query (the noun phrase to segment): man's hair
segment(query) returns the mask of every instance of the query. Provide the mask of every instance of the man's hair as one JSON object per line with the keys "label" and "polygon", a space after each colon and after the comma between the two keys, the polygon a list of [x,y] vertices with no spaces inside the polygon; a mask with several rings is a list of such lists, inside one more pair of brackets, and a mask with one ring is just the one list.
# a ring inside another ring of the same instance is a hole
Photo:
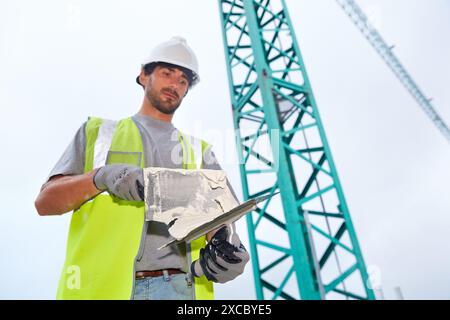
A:
{"label": "man's hair", "polygon": [[192,71],[184,67],[164,62],[153,62],[148,64],[144,65],[144,74],[146,75],[150,75],[154,70],[157,66],[165,67],[170,68],[176,68],[181,70],[186,76],[188,80],[189,86],[190,89],[191,87],[194,79],[194,75]]}

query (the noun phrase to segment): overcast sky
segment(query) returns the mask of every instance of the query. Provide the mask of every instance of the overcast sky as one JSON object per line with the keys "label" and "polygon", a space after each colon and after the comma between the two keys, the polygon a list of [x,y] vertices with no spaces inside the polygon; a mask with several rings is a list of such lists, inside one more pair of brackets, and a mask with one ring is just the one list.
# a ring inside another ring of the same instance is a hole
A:
{"label": "overcast sky", "polygon": [[[153,46],[175,35],[183,35],[199,57],[201,82],[185,99],[173,121],[179,129],[194,134],[218,129],[224,132],[233,128],[217,1],[162,1],[2,0],[0,4],[0,57],[1,167],[0,193],[3,205],[0,216],[0,298],[53,299],[64,258],[70,214],[58,217],[39,217],[33,206],[41,185],[80,125],[91,115],[118,120],[136,113],[142,100],[142,90],[134,83],[141,61]],[[393,287],[400,286],[405,297],[415,299],[450,298],[450,251],[448,237],[450,229],[450,145],[405,90],[336,3],[332,0],[291,0],[287,2],[350,211],[367,265],[380,271],[382,287],[387,298],[395,298]],[[390,44],[396,44],[395,52],[427,95],[433,98],[434,105],[446,122],[450,124],[450,0],[359,0],[359,4],[370,14],[381,33]],[[216,297],[226,299],[255,298],[251,266],[239,281],[216,287]],[[240,176],[237,165],[227,160],[226,141],[218,139],[214,144],[215,150],[241,200]],[[245,220],[237,224],[244,243],[248,246]]]}

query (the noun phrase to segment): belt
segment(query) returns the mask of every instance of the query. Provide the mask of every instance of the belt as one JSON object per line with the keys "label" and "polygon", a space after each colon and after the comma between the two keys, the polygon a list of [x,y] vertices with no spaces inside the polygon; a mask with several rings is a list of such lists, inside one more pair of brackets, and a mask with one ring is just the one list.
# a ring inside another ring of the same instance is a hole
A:
{"label": "belt", "polygon": [[169,275],[176,274],[180,274],[184,273],[184,272],[178,269],[167,269],[163,270],[145,271],[137,271],[135,275],[137,280],[138,279],[149,277],[156,277],[163,276],[166,270]]}

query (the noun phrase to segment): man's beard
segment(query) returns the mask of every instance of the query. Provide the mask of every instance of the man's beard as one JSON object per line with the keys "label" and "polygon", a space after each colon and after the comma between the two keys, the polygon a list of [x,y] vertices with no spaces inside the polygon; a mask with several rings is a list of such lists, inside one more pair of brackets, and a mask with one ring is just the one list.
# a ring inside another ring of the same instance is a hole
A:
{"label": "man's beard", "polygon": [[[174,113],[177,110],[181,103],[182,99],[179,99],[177,103],[172,102],[168,101],[163,101],[159,98],[160,92],[161,94],[164,89],[159,92],[155,92],[151,90],[147,91],[146,94],[147,98],[154,107],[159,111],[165,114],[170,115]],[[173,94],[175,93],[171,92],[169,92]]]}

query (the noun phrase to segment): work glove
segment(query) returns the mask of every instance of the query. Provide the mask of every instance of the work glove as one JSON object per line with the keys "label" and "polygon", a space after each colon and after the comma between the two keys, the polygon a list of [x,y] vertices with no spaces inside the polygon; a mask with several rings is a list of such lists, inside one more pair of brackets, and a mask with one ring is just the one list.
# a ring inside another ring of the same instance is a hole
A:
{"label": "work glove", "polygon": [[121,164],[113,164],[111,165],[106,165],[97,170],[97,171],[93,178],[94,185],[100,190],[103,191],[107,190],[111,194],[119,198],[130,201],[144,201],[144,185],[143,170],[139,167]]}
{"label": "work glove", "polygon": [[200,258],[191,264],[191,272],[194,276],[199,277],[205,275],[208,280],[219,283],[225,283],[236,278],[238,276],[243,273],[245,266],[249,260],[249,256],[245,248],[240,241],[238,236],[234,231],[234,226],[227,225],[218,230],[213,237],[204,248],[200,250]]}

